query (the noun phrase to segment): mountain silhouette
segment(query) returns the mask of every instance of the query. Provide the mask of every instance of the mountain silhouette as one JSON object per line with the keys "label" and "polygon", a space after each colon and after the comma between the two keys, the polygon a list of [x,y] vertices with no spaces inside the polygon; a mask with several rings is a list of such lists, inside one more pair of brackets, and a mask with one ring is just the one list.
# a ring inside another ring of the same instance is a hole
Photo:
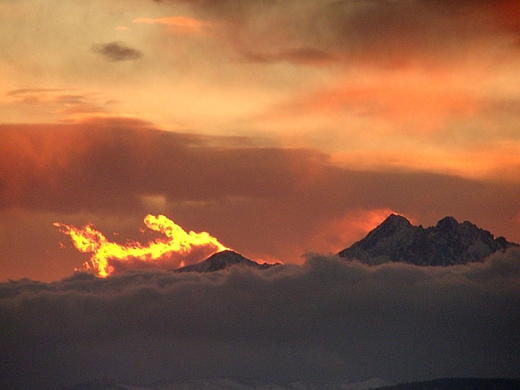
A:
{"label": "mountain silhouette", "polygon": [[225,250],[214,254],[202,262],[177,269],[176,272],[195,272],[204,273],[213,272],[225,269],[232,266],[240,266],[251,267],[257,269],[266,269],[279,264],[270,264],[266,263],[260,264],[247,258],[236,252],[231,250]]}
{"label": "mountain silhouette", "polygon": [[519,247],[517,243],[509,242],[503,237],[494,238],[493,234],[467,221],[460,223],[454,218],[449,216],[442,219],[434,226],[426,228],[412,225],[405,217],[392,213],[387,219],[374,229],[364,238],[338,253],[341,258],[356,259],[366,264],[373,265],[391,262],[403,262],[417,265],[444,266],[463,264],[482,261],[490,255],[498,251],[504,251],[511,247]]}
{"label": "mountain silhouette", "polygon": [[516,390],[520,388],[520,379],[496,378],[447,378],[385,386],[383,380],[375,378],[366,381],[350,383],[346,382],[322,382],[316,383],[303,381],[299,382],[284,384],[252,379],[219,378],[221,379],[195,379],[176,382],[164,382],[159,384],[138,386],[118,384],[112,381],[95,381],[83,383],[61,388],[56,390],[185,390],[189,389],[198,390],[303,390],[394,390]]}
{"label": "mountain silhouette", "polygon": [[379,390],[516,390],[520,388],[520,379],[496,378],[448,378],[444,379],[440,379],[402,384],[376,389]]}

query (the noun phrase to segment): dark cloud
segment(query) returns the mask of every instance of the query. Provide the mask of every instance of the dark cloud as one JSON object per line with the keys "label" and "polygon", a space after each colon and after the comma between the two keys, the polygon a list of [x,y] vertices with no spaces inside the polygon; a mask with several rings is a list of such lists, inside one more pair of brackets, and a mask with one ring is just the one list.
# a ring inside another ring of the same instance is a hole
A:
{"label": "dark cloud", "polygon": [[316,30],[309,26],[309,30],[320,40],[323,46],[334,50],[348,62],[360,62],[383,66],[398,67],[417,62],[429,65],[450,61],[465,60],[473,51],[473,45],[499,33],[498,22],[489,11],[489,5],[482,2],[410,1],[402,2],[380,1],[367,2],[346,0],[331,3],[316,11],[315,17],[318,22]]}
{"label": "dark cloud", "polygon": [[310,2],[271,0],[249,2],[241,0],[201,1],[188,1],[201,16],[226,22],[229,30],[226,38],[246,60],[262,62],[289,61],[300,63],[302,57],[289,54],[298,52],[301,47],[320,48],[320,61],[306,61],[307,64],[321,64],[324,59],[328,62],[334,59],[347,65],[360,63],[386,67],[399,67],[418,62],[428,65],[467,58],[468,54],[474,51],[475,46],[493,36],[504,34],[519,34],[518,22],[512,16],[520,11],[515,0],[487,1],[441,1],[431,0],[393,1],[380,0],[372,1],[346,0],[340,1],[316,1]]}
{"label": "dark cloud", "polygon": [[250,197],[263,199],[274,197],[281,193],[291,193],[300,186],[300,181],[312,180],[312,166],[326,157],[310,150],[287,150],[271,148],[234,148],[205,147],[203,137],[169,133],[147,128],[140,122],[109,122],[103,129],[98,122],[84,126],[5,126],[2,135],[3,160],[2,201],[3,207],[14,206],[37,208],[86,208],[90,210],[135,207],[141,202],[139,195],[163,194],[172,200],[206,201],[223,199],[228,196]]}
{"label": "dark cloud", "polygon": [[254,62],[276,62],[285,60],[292,63],[314,65],[323,64],[327,64],[335,61],[334,56],[324,51],[310,47],[302,47],[283,52],[268,54],[264,53],[244,52],[240,54],[248,60]]}
{"label": "dark cloud", "polygon": [[46,388],[100,378],[137,382],[208,377],[247,377],[281,382],[301,380],[357,380],[378,377],[394,382],[444,377],[518,377],[520,364],[519,344],[520,340],[520,251],[513,250],[490,258],[484,263],[446,268],[434,268],[395,264],[368,267],[356,262],[345,262],[336,258],[310,257],[303,266],[279,266],[261,272],[239,268],[212,274],[178,274],[137,271],[99,280],[87,274],[77,274],[61,281],[48,284],[26,280],[0,284],[0,361],[2,365],[1,386],[8,389]]}
{"label": "dark cloud", "polygon": [[[164,214],[186,230],[207,231],[225,245],[251,258],[298,263],[299,256],[307,251],[339,251],[353,243],[340,240],[351,225],[337,222],[357,210],[387,209],[401,213],[427,227],[449,214],[459,220],[468,220],[495,234],[518,243],[519,185],[469,180],[452,176],[420,172],[384,172],[354,171],[331,166],[326,155],[309,149],[286,149],[267,147],[240,147],[208,137],[159,131],[146,122],[115,118],[76,125],[4,125],[0,127],[0,209],[1,213],[0,258],[1,278],[27,276],[49,280],[65,276],[89,258],[69,250],[66,257],[59,249],[59,241],[70,249],[71,243],[51,223],[60,222],[82,227],[90,221],[111,240],[144,239],[138,233],[146,214]],[[333,248],[318,242],[325,232],[333,236]],[[46,250],[35,250],[35,240]],[[38,258],[35,262],[27,265],[27,258]],[[113,232],[121,233],[120,238],[111,236]]]}
{"label": "dark cloud", "polygon": [[143,57],[143,53],[138,50],[131,48],[120,42],[112,42],[104,44],[94,44],[91,50],[101,55],[110,61],[119,62],[117,61],[135,60],[139,59]]}

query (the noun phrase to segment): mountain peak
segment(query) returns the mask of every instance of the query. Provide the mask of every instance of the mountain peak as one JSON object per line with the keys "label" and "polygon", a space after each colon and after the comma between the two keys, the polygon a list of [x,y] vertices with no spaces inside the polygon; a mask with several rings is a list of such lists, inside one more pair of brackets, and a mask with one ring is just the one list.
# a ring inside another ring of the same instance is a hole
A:
{"label": "mountain peak", "polygon": [[375,228],[378,230],[391,230],[391,231],[407,229],[413,226],[407,218],[401,215],[396,214],[392,213],[378,226]]}
{"label": "mountain peak", "polygon": [[383,222],[381,225],[385,224],[400,225],[411,225],[410,221],[405,217],[401,215],[393,213],[391,213]]}
{"label": "mountain peak", "polygon": [[223,250],[225,251],[218,252],[212,255],[205,260],[199,263],[190,265],[177,269],[176,272],[197,272],[202,273],[213,272],[225,269],[229,267],[238,265],[250,267],[258,269],[265,269],[278,264],[268,264],[266,263],[260,264],[247,258],[236,252],[231,250]]}
{"label": "mountain peak", "polygon": [[454,228],[458,225],[459,225],[458,221],[453,217],[449,216],[447,216],[437,222],[436,228],[440,229],[449,230]]}
{"label": "mountain peak", "polygon": [[518,244],[509,242],[502,237],[495,239],[491,233],[478,227],[470,222],[459,223],[454,217],[448,216],[442,219],[433,227],[429,227],[425,229],[421,226],[414,226],[404,217],[392,213],[385,221],[374,229],[364,238],[338,253],[340,257],[351,259],[357,259],[364,263],[372,265],[390,262],[403,262],[418,265],[451,265],[482,261],[496,251],[503,251]]}

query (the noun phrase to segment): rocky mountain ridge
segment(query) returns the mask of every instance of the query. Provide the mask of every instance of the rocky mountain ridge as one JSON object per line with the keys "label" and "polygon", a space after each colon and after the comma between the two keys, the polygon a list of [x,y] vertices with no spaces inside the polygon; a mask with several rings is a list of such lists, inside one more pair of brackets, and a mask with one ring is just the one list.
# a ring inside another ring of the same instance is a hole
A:
{"label": "rocky mountain ridge", "polygon": [[436,225],[427,228],[412,225],[409,220],[400,215],[392,214],[364,238],[338,253],[340,257],[348,259],[356,259],[366,264],[373,265],[391,262],[400,262],[428,266],[448,266],[482,261],[490,255],[498,251],[504,251],[509,248],[520,246],[515,243],[509,242],[503,237],[496,238],[488,231],[480,228],[468,221],[460,223],[454,218],[449,216],[442,219]]}
{"label": "rocky mountain ridge", "polygon": [[[440,220],[436,225],[425,228],[412,225],[408,219],[401,215],[391,214],[379,225],[368,233],[366,237],[338,253],[339,257],[350,260],[355,259],[367,264],[374,265],[390,262],[401,262],[424,266],[447,266],[465,264],[472,262],[480,262],[495,252],[504,251],[513,247],[520,247],[517,243],[507,241],[503,236],[495,238],[493,234],[486,230],[480,228],[468,221],[460,223],[453,217],[448,216]],[[175,272],[192,272],[205,273],[223,270],[233,266],[251,267],[255,269],[263,270],[280,264],[257,263],[232,250],[225,250],[214,254],[202,262],[179,268]]]}

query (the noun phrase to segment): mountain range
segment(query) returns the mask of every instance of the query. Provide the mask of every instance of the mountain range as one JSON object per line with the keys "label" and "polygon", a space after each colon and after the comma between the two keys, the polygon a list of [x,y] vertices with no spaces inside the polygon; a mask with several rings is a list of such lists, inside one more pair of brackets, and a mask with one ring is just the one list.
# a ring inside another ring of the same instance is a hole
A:
{"label": "mountain range", "polygon": [[463,264],[482,261],[490,255],[496,252],[519,246],[518,244],[508,241],[503,237],[494,238],[493,234],[467,221],[460,223],[454,218],[449,216],[442,219],[435,225],[427,228],[412,225],[409,220],[400,215],[392,214],[378,226],[368,233],[366,237],[338,253],[341,258],[358,260],[369,265],[375,265],[390,262],[401,262],[425,266],[446,266]]}
{"label": "mountain range", "polygon": [[58,390],[370,390],[492,390],[515,390],[520,388],[520,379],[492,378],[454,378],[440,379],[386,386],[384,379],[375,378],[364,381],[351,383],[337,382],[298,382],[287,384],[282,384],[258,380],[231,379],[223,378],[221,379],[210,379],[190,380],[175,382],[166,382],[154,385],[146,386],[125,385],[110,381],[95,381],[83,383],[60,389]]}
{"label": "mountain range", "polygon": [[88,382],[78,384],[59,389],[60,390],[363,390],[378,389],[388,385],[389,383],[379,378],[374,378],[357,382],[314,382],[302,381],[291,383],[277,383],[265,380],[238,378],[210,378],[206,379],[198,379],[175,381],[167,381],[145,386],[127,385],[113,381],[105,380],[99,380]]}
{"label": "mountain range", "polygon": [[[507,241],[503,236],[495,238],[493,234],[468,221],[460,223],[454,218],[449,216],[442,219],[434,226],[424,228],[420,225],[415,227],[406,217],[392,213],[379,225],[367,234],[364,238],[338,253],[338,257],[348,260],[357,260],[369,265],[374,265],[392,262],[400,262],[423,266],[446,266],[466,264],[472,262],[480,262],[495,252],[502,252],[513,247],[520,247],[517,243]],[[177,269],[175,272],[197,272],[202,273],[220,271],[232,266],[251,267],[255,269],[266,269],[280,264],[257,263],[232,250],[225,250],[214,254],[202,262]]]}

